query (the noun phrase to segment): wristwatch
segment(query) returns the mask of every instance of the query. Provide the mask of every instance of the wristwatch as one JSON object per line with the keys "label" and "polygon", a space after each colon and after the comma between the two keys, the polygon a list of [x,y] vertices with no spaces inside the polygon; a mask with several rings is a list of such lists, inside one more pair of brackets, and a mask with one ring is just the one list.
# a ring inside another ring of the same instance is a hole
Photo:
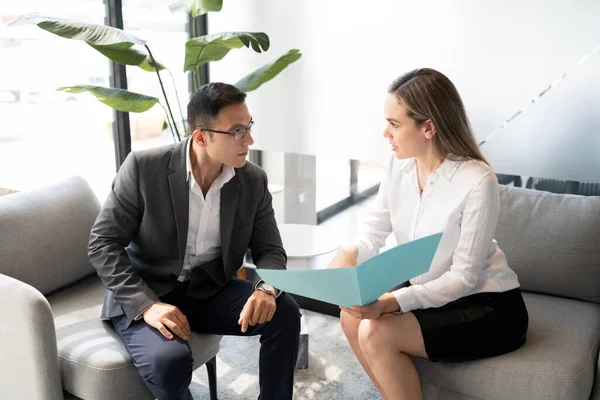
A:
{"label": "wristwatch", "polygon": [[273,286],[268,284],[264,282],[262,282],[257,286],[256,290],[259,290],[269,294],[273,296],[273,297],[277,297],[277,291]]}

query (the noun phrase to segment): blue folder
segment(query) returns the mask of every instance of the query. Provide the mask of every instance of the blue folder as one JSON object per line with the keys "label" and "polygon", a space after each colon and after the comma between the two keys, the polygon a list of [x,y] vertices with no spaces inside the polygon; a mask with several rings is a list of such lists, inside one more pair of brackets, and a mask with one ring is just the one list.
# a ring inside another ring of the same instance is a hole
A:
{"label": "blue folder", "polygon": [[441,238],[442,232],[399,245],[378,255],[355,267],[330,269],[281,270],[257,269],[256,271],[263,280],[281,290],[325,302],[348,307],[356,305],[367,305],[375,301],[383,294],[394,287],[412,278],[422,274],[428,272]]}

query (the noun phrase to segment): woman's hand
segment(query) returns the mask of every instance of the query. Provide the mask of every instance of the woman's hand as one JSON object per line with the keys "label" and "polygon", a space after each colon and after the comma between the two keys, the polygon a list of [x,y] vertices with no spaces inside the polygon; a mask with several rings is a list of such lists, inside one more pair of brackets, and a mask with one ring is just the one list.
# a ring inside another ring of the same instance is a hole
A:
{"label": "woman's hand", "polygon": [[336,254],[332,261],[328,264],[328,268],[337,268],[352,267],[356,266],[357,262],[358,254],[358,249],[354,246],[343,246],[338,249]]}
{"label": "woman's hand", "polygon": [[341,309],[353,317],[360,320],[365,319],[376,319],[383,315],[398,311],[400,310],[400,306],[393,295],[389,293],[386,293],[373,303],[367,306],[354,306],[351,308],[340,306]]}

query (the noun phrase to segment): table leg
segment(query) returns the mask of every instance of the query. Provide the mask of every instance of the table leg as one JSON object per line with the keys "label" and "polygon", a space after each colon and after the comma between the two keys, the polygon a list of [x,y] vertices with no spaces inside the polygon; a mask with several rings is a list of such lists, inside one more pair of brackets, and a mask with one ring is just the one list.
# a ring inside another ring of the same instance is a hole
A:
{"label": "table leg", "polygon": [[298,357],[296,365],[296,369],[308,369],[309,347],[309,336],[306,321],[305,315],[301,315],[301,327],[300,336]]}

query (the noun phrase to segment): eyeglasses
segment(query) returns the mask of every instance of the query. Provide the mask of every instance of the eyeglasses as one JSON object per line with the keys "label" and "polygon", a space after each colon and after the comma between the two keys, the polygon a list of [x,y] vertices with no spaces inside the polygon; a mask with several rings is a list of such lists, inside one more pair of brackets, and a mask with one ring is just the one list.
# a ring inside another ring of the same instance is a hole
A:
{"label": "eyeglasses", "polygon": [[244,139],[248,133],[252,131],[255,121],[251,120],[247,127],[239,127],[234,129],[230,131],[223,131],[208,129],[201,128],[201,130],[214,133],[227,134],[233,136],[235,141],[240,141]]}

